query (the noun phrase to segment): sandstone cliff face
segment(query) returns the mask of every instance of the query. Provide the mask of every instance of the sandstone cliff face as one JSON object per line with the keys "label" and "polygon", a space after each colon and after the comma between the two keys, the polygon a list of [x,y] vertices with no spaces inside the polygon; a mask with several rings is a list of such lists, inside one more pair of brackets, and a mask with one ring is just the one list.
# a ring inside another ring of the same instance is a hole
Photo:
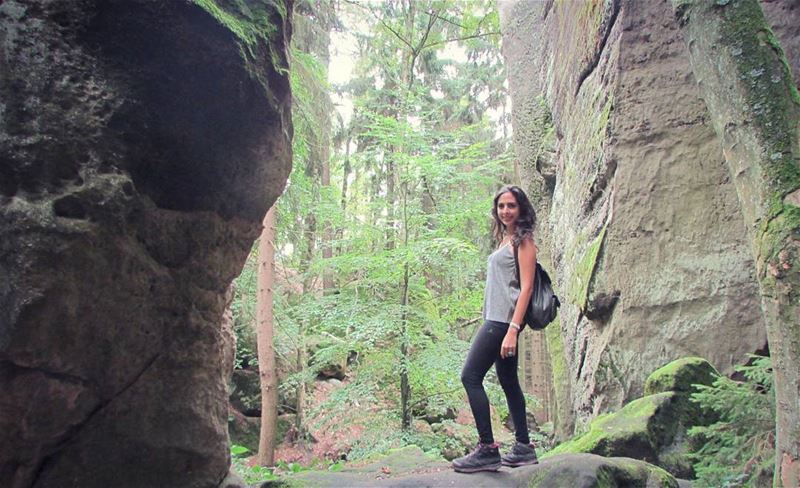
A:
{"label": "sandstone cliff face", "polygon": [[0,392],[0,486],[19,487],[196,487],[217,486],[227,474],[229,462],[226,424],[230,334],[220,328],[226,289],[243,264],[267,209],[281,192],[291,165],[290,89],[285,73],[291,4],[255,2],[239,11],[242,3],[123,0],[10,0],[0,3]]}
{"label": "sandstone cliff face", "polygon": [[[641,395],[646,375],[671,360],[692,354],[705,357],[724,374],[766,343],[754,266],[735,189],[693,77],[685,44],[679,34],[669,2],[618,0],[603,2],[569,2],[510,0],[500,2],[501,23],[512,99],[515,145],[523,182],[537,195],[549,216],[538,237],[551,263],[563,301],[558,324],[548,331],[559,431],[564,434],[602,412],[618,409],[622,404]],[[791,2],[777,0],[763,4],[792,60],[796,53],[799,10]]]}

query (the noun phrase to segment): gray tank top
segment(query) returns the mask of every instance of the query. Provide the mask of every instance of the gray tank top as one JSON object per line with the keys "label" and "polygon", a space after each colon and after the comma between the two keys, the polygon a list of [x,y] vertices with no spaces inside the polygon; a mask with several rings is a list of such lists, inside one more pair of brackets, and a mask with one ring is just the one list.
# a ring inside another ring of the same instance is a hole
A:
{"label": "gray tank top", "polygon": [[509,245],[503,245],[488,257],[488,265],[484,298],[484,320],[488,320],[506,323],[511,321],[520,292],[520,285],[517,279],[513,247]]}

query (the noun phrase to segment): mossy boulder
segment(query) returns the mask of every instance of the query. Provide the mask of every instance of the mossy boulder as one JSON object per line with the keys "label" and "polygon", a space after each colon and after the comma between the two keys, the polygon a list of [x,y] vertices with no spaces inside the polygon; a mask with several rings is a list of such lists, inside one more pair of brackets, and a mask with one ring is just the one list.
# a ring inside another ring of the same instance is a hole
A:
{"label": "mossy boulder", "polygon": [[604,456],[622,456],[643,460],[660,466],[679,477],[693,478],[692,466],[687,456],[690,448],[686,433],[689,427],[697,425],[706,425],[713,420],[707,412],[703,412],[690,398],[696,384],[710,385],[718,373],[707,361],[701,358],[690,357],[673,361],[651,374],[646,383],[646,396],[631,402],[617,412],[601,415],[589,424],[588,431],[556,447],[547,456],[565,453],[592,453]]}
{"label": "mossy boulder", "polygon": [[553,457],[541,463],[534,473],[527,486],[531,488],[562,487],[580,488],[619,487],[652,487],[675,488],[679,486],[677,480],[669,473],[663,469],[639,460],[627,458],[608,458],[595,455],[581,454],[568,454]]}
{"label": "mossy boulder", "polygon": [[697,384],[710,385],[719,374],[717,370],[705,359],[698,357],[686,357],[671,362],[653,372],[647,379],[645,383],[645,396],[668,391],[672,391],[690,394],[695,391],[693,385]]}
{"label": "mossy boulder", "polygon": [[[709,411],[705,411],[696,403],[691,401],[691,394],[697,391],[694,385],[703,385],[710,386],[720,374],[707,360],[699,357],[688,357],[675,360],[654,371],[647,379],[645,385],[645,396],[670,391],[677,393],[678,408],[681,413],[681,420],[686,427],[698,425],[709,425],[717,420],[716,413]],[[675,446],[679,452],[686,449]]]}
{"label": "mossy boulder", "polygon": [[415,445],[410,445],[401,448],[389,449],[386,453],[372,456],[367,458],[355,465],[348,466],[344,471],[356,473],[369,473],[385,471],[389,473],[408,473],[429,467],[440,466],[444,460],[427,454]]}
{"label": "mossy boulder", "polygon": [[[449,470],[449,463],[443,459],[430,456],[426,454],[418,447],[413,445],[400,448],[392,449],[383,454],[376,454],[365,459],[356,464],[349,464],[342,469],[335,472],[327,470],[311,470],[289,475],[276,480],[272,480],[261,484],[259,488],[314,487],[330,487],[383,486],[391,486],[392,478],[399,477],[422,471],[430,471]],[[415,484],[401,486],[420,486]]]}
{"label": "mossy boulder", "polygon": [[[229,406],[228,429],[230,444],[244,446],[254,453],[258,451],[260,435],[261,417],[248,417],[244,415],[231,406]],[[288,432],[294,424],[295,420],[295,414],[278,415],[274,441],[276,445],[280,444],[285,438]]]}
{"label": "mossy boulder", "polygon": [[618,412],[602,415],[594,420],[589,426],[589,430],[583,434],[556,447],[548,455],[567,453],[592,453],[608,457],[615,456],[631,457],[653,463],[657,463],[659,447],[670,443],[674,438],[676,429],[681,422],[681,412],[676,408],[678,395],[674,392],[665,392],[638,399],[628,404]]}

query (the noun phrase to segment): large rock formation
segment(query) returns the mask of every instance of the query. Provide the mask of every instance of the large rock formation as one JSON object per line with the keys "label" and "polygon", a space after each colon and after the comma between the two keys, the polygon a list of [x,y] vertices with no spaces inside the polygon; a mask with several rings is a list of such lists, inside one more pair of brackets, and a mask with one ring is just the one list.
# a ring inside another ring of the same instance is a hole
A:
{"label": "large rock formation", "polygon": [[255,2],[146,0],[8,0],[0,3],[0,386],[0,487],[216,487],[227,475],[229,463],[226,426],[230,334],[220,327],[228,285],[240,269],[260,229],[263,215],[282,190],[291,165],[290,89],[286,74],[291,2]]}
{"label": "large rock formation", "polygon": [[[648,373],[668,361],[687,355],[702,355],[724,374],[746,359],[746,353],[765,348],[766,340],[752,255],[734,186],[691,70],[687,51],[669,3],[616,0],[605,2],[568,2],[508,0],[499,3],[513,107],[515,146],[524,182],[549,214],[540,236],[555,269],[553,273],[563,300],[559,323],[548,331],[559,430],[568,434],[575,426],[640,396]],[[790,60],[795,60],[800,12],[789,0],[764,2],[768,17],[772,17]]]}

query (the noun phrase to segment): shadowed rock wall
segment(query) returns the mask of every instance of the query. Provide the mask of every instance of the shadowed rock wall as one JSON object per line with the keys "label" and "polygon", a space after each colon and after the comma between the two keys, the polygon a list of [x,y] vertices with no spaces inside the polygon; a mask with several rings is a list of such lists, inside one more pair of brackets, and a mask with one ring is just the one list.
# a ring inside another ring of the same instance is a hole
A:
{"label": "shadowed rock wall", "polygon": [[227,380],[231,363],[231,334],[220,327],[227,287],[238,272],[259,232],[263,215],[282,190],[291,165],[290,89],[285,70],[290,27],[291,1],[250,3],[123,0],[11,0],[0,3],[0,392],[0,487],[215,487],[228,473],[227,418]]}
{"label": "shadowed rock wall", "polygon": [[[501,24],[512,98],[515,147],[523,181],[534,194],[540,194],[549,216],[539,237],[550,250],[557,287],[564,300],[557,326],[548,332],[559,432],[567,434],[599,413],[612,410],[641,395],[646,375],[669,361],[689,354],[705,357],[724,374],[766,345],[755,271],[737,197],[725,161],[694,80],[685,46],[679,35],[670,3],[615,0],[608,2],[570,2],[507,0],[500,2]],[[790,1],[763,2],[791,59],[797,49],[800,9]]]}

